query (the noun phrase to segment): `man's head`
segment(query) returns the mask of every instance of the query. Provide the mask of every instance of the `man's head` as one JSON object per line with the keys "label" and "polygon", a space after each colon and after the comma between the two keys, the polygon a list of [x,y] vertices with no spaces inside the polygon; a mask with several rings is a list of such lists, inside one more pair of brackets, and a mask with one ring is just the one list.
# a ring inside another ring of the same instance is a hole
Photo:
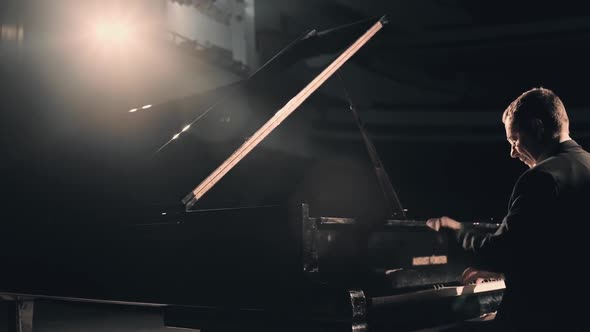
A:
{"label": "man's head", "polygon": [[542,154],[559,142],[569,139],[569,120],[564,105],[558,96],[550,90],[543,88],[534,88],[523,93],[510,104],[503,113],[502,120],[505,126],[506,136],[511,146],[511,157],[518,158],[530,167],[539,162]]}

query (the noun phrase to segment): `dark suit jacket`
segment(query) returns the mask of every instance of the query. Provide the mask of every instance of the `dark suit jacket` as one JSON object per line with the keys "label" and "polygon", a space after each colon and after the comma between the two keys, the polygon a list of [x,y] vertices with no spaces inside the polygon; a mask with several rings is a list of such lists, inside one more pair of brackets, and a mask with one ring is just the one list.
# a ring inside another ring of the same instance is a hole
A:
{"label": "dark suit jacket", "polygon": [[[567,324],[577,328],[590,319],[585,317],[587,304],[580,307],[574,303],[588,300],[587,275],[582,272],[590,262],[590,235],[588,231],[590,223],[590,154],[572,140],[562,143],[541,162],[521,175],[515,185],[509,201],[508,211],[498,231],[493,234],[482,234],[466,229],[457,232],[457,236],[464,249],[474,253],[476,268],[505,273],[507,288],[496,320],[500,323],[518,327],[527,326],[526,331],[533,327],[559,327],[560,331]],[[590,328],[590,323],[585,324]]]}

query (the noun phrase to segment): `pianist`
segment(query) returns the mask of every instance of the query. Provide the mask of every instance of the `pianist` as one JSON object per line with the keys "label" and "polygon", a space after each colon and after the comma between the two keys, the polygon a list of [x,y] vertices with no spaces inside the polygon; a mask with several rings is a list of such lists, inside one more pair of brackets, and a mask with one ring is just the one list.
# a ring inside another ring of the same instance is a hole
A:
{"label": "pianist", "polygon": [[462,247],[473,256],[474,266],[464,272],[463,281],[468,283],[479,276],[474,271],[490,271],[504,274],[507,290],[492,326],[485,325],[486,329],[530,331],[539,329],[557,331],[590,329],[590,322],[585,324],[583,306],[576,303],[588,299],[586,287],[578,288],[573,279],[577,269],[587,261],[585,242],[586,231],[590,216],[590,154],[569,137],[569,121],[564,105],[558,96],[548,89],[535,88],[525,92],[513,101],[505,110],[502,117],[512,158],[518,158],[530,168],[518,178],[509,201],[508,211],[498,231],[493,234],[479,233],[448,217],[432,218],[427,221],[427,225],[435,230],[445,229],[455,235]]}

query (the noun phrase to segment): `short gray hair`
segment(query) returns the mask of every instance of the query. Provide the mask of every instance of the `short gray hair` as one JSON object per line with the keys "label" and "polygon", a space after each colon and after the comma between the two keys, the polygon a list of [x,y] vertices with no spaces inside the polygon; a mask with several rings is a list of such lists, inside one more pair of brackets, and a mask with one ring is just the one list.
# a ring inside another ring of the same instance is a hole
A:
{"label": "short gray hair", "polygon": [[569,133],[569,120],[563,102],[552,90],[540,87],[531,89],[523,93],[508,106],[503,113],[501,122],[510,124],[526,130],[530,124],[530,119],[540,119],[543,123],[546,133],[551,135],[551,137],[556,137],[563,133]]}

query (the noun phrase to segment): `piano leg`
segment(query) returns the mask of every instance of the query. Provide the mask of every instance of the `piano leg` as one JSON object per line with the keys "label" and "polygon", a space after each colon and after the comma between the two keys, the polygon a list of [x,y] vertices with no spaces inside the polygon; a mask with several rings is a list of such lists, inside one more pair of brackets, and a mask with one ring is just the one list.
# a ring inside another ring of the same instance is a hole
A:
{"label": "piano leg", "polygon": [[16,309],[17,313],[16,322],[17,332],[33,332],[33,323],[34,303],[34,299],[29,299],[17,298],[15,302],[17,308]]}
{"label": "piano leg", "polygon": [[0,295],[0,301],[7,301],[10,305],[9,316],[8,327],[8,331],[21,332],[33,332],[33,326],[34,300],[30,298],[12,297],[8,297]]}

